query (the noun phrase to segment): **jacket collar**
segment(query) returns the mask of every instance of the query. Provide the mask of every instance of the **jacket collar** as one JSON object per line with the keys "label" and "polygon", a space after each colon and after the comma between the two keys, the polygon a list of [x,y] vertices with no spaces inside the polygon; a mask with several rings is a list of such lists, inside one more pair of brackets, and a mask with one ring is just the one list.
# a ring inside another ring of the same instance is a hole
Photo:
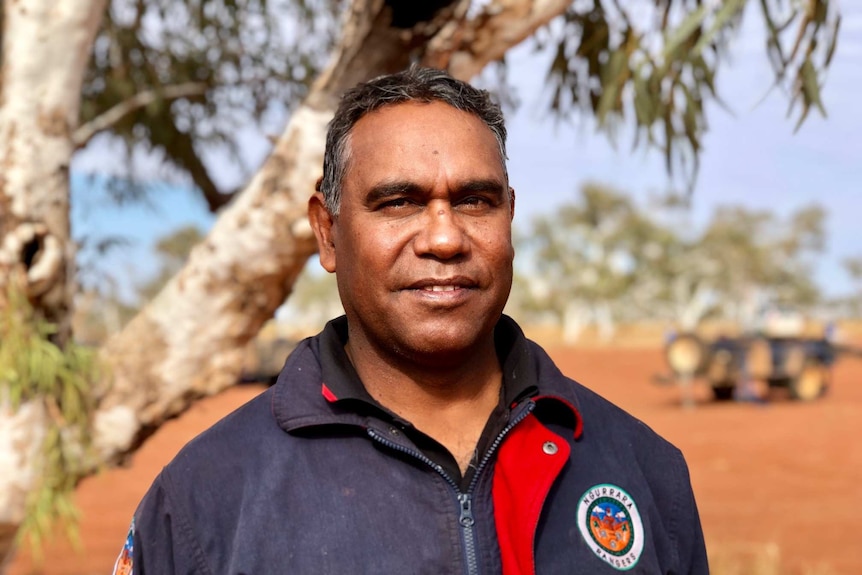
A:
{"label": "jacket collar", "polygon": [[[322,425],[356,425],[367,429],[369,418],[397,421],[397,416],[376,402],[367,392],[344,351],[344,345],[347,340],[347,319],[343,316],[329,322],[321,333],[300,343],[287,360],[274,387],[272,408],[274,417],[281,428],[289,432],[306,427]],[[574,414],[574,435],[579,436],[582,425],[574,384],[560,372],[543,349],[525,337],[517,323],[507,316],[502,316],[495,329],[495,341],[502,363],[504,389],[506,402],[512,408],[529,400],[540,404],[550,400],[563,404]]]}

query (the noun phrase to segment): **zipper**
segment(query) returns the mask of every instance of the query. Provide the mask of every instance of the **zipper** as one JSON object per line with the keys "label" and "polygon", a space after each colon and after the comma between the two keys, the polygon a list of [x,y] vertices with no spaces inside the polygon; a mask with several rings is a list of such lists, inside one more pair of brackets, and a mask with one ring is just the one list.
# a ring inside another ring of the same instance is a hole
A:
{"label": "zipper", "polygon": [[531,413],[536,404],[531,400],[498,435],[490,446],[475,472],[466,493],[461,492],[459,485],[446,473],[442,466],[436,463],[420,452],[397,443],[389,439],[374,429],[367,428],[367,433],[371,439],[394,450],[411,456],[423,462],[443,477],[446,482],[454,489],[459,507],[459,523],[466,557],[467,575],[479,575],[479,569],[474,529],[475,521],[472,510],[473,492],[481,473],[488,464],[493,454],[511,430]]}
{"label": "zipper", "polygon": [[535,406],[534,402],[530,401],[507,425],[497,436],[494,441],[489,447],[485,455],[477,468],[469,485],[466,493],[458,495],[461,508],[460,521],[467,559],[468,575],[478,575],[479,572],[474,530],[473,531],[474,519],[472,513],[472,495],[481,474],[504,439],[510,431],[530,414]]}
{"label": "zipper", "polygon": [[459,521],[462,531],[462,539],[464,543],[466,558],[467,556],[467,571],[469,575],[475,575],[479,573],[475,541],[475,535],[473,531],[473,527],[475,522],[472,512],[472,497],[470,493],[459,493],[458,498],[460,506],[460,512]]}
{"label": "zipper", "polygon": [[457,483],[446,473],[442,466],[438,464],[417,450],[411,449],[395,442],[389,439],[374,429],[366,428],[367,433],[371,439],[389,448],[411,456],[421,461],[426,464],[443,477],[453,488],[456,492],[460,494]]}
{"label": "zipper", "polygon": [[468,488],[467,493],[471,493],[475,487],[482,472],[501,443],[511,430],[528,416],[532,412],[535,407],[534,401],[529,401],[521,411],[507,425],[498,435],[490,446],[475,472]]}

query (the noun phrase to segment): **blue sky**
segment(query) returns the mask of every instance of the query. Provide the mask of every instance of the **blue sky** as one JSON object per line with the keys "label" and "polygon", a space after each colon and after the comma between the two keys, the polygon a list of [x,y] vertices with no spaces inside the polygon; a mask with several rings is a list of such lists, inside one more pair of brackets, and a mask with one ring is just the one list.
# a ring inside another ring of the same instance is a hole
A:
{"label": "blue sky", "polygon": [[[732,115],[715,105],[708,107],[709,131],[704,140],[700,172],[694,194],[694,219],[704,221],[717,205],[734,204],[770,209],[782,216],[816,201],[828,210],[828,252],[816,273],[826,293],[837,294],[852,289],[839,263],[845,257],[862,255],[862,108],[859,104],[862,87],[862,2],[844,2],[841,37],[822,95],[829,117],[813,112],[795,135],[794,121],[786,117],[788,99],[779,91],[774,91],[764,100],[773,79],[763,46],[762,22],[755,14],[749,14],[733,51],[731,65],[720,70],[717,90],[733,111]],[[622,135],[616,150],[603,135],[596,133],[592,121],[578,127],[554,126],[543,111],[541,91],[522,91],[522,108],[510,120],[510,174],[518,199],[516,220],[526,224],[532,216],[571,198],[585,179],[610,184],[645,202],[649,195],[667,189],[668,180],[660,154],[631,151],[631,140]],[[535,65],[533,56],[521,48],[509,57],[513,78],[530,78],[529,85],[540,85],[545,68]]]}
{"label": "blue sky", "polygon": [[[694,220],[703,222],[718,204],[739,204],[754,208],[766,208],[783,215],[816,201],[828,210],[828,251],[818,267],[816,276],[828,295],[847,293],[852,287],[839,265],[842,258],[862,255],[862,108],[859,104],[862,85],[862,2],[843,2],[842,36],[823,93],[828,119],[813,112],[797,134],[793,132],[794,122],[786,118],[787,98],[776,90],[763,99],[773,80],[763,46],[762,23],[755,13],[749,15],[731,54],[733,61],[718,74],[718,90],[733,111],[732,115],[716,106],[708,107],[709,132],[704,139],[700,173],[694,195]],[[509,80],[518,87],[520,109],[508,115],[510,176],[518,198],[516,225],[526,227],[535,215],[553,210],[556,205],[571,200],[583,181],[598,181],[628,192],[641,201],[669,186],[661,155],[631,149],[631,140],[621,135],[616,149],[596,130],[592,121],[579,119],[571,124],[557,125],[548,117],[543,80],[546,67],[541,55],[524,46],[509,53]],[[82,184],[81,177],[73,177],[73,226],[77,237],[126,236],[131,245],[113,252],[98,265],[114,277],[120,293],[131,294],[130,285],[142,281],[155,270],[150,249],[155,239],[184,224],[195,224],[206,229],[213,221],[202,201],[186,190],[164,186],[151,195],[151,206],[107,207],[100,192]],[[73,164],[73,174],[103,170],[113,154],[107,145],[96,145],[81,153]],[[251,130],[245,135],[246,165],[258,166],[268,150],[264,134]],[[236,186],[246,175],[224,161],[218,179]],[[278,133],[281,127],[274,124],[268,133]]]}

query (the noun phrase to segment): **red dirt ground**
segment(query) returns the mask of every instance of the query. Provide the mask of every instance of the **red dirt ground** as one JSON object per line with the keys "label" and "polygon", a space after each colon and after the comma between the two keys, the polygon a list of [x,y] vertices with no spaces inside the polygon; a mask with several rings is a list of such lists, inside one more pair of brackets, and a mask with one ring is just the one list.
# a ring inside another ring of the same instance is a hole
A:
{"label": "red dirt ground", "polygon": [[[650,375],[665,370],[660,350],[566,349],[550,350],[564,371],[631,412],[681,448],[687,457],[711,556],[749,556],[761,561],[779,554],[781,567],[769,569],[768,573],[848,575],[862,573],[862,545],[860,541],[862,501],[862,360],[840,360],[829,396],[805,405],[779,397],[767,404],[710,403],[706,388],[697,388],[698,404],[692,409],[681,408],[679,390],[650,384]],[[12,565],[10,575],[85,575],[110,573],[136,504],[160,468],[193,436],[263,389],[244,385],[197,403],[186,415],[165,425],[139,450],[128,468],[111,470],[81,482],[76,498],[83,514],[81,529],[84,550],[76,554],[64,543],[45,549],[46,563],[38,570],[23,552]]]}

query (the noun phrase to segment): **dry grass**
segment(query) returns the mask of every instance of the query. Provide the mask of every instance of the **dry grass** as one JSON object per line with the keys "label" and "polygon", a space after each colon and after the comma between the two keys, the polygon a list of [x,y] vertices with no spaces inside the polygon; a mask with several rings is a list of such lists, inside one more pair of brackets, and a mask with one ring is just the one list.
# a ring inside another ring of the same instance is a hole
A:
{"label": "dry grass", "polygon": [[[619,325],[611,339],[602,339],[594,326],[586,327],[573,346],[581,348],[612,347],[623,348],[658,348],[663,346],[667,325],[657,322],[640,322]],[[561,329],[556,326],[541,326],[523,325],[524,331],[529,338],[545,346],[556,347],[564,344]],[[697,332],[702,338],[711,339],[721,335],[732,337],[740,335],[743,331],[734,324],[723,322],[707,322],[698,328]],[[844,343],[862,345],[862,320],[842,320],[837,322],[839,337]],[[803,334],[808,337],[820,337],[823,333],[823,324],[816,322],[807,322]]]}
{"label": "dry grass", "polygon": [[823,564],[811,565],[788,565],[782,562],[780,548],[775,542],[765,544],[729,544],[710,546],[709,551],[710,571],[712,575],[837,575],[835,571],[827,565]]}

